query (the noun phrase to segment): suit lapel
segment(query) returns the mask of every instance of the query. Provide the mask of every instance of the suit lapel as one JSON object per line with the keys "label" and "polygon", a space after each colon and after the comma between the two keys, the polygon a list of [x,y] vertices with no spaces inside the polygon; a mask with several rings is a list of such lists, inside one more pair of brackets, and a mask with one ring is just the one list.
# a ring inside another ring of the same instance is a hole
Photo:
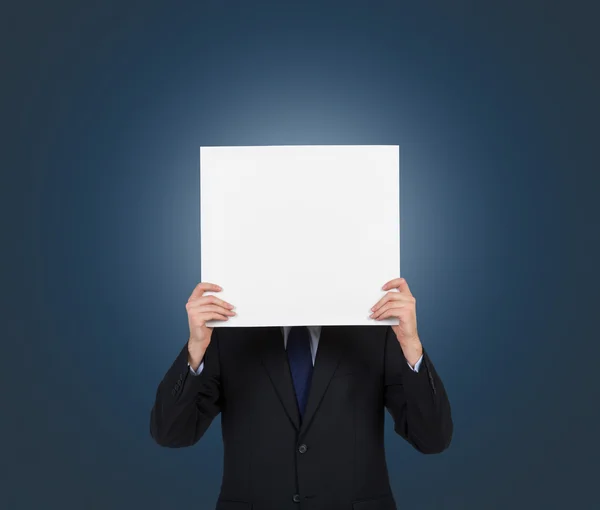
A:
{"label": "suit lapel", "polygon": [[262,362],[268,374],[286,412],[295,428],[299,431],[300,425],[300,418],[290,370],[286,352],[284,346],[283,334],[280,327],[266,327],[261,353]]}
{"label": "suit lapel", "polygon": [[340,337],[338,328],[329,326],[323,326],[321,330],[315,363],[312,375],[312,379],[306,409],[301,423],[300,434],[303,434],[307,429],[319,406],[326,391],[330,381],[339,363],[343,349],[346,344]]}
{"label": "suit lapel", "polygon": [[294,426],[301,434],[306,431],[320,404],[332,377],[338,365],[346,343],[340,337],[338,329],[332,326],[322,326],[308,398],[307,406],[301,423],[287,355],[284,347],[283,334],[280,327],[266,327],[262,341],[261,358],[265,368],[284,408]]}

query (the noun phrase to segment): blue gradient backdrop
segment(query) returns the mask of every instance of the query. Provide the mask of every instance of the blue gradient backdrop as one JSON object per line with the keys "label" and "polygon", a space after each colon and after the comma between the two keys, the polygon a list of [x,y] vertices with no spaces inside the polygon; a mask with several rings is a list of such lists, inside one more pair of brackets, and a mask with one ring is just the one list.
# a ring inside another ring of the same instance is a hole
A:
{"label": "blue gradient backdrop", "polygon": [[2,270],[2,509],[134,509],[213,508],[220,484],[222,448],[218,418],[200,444],[185,450],[160,449],[149,437],[149,415],[158,382],[188,337],[185,302],[199,278],[199,145],[346,144],[399,144],[401,148],[401,225],[402,271],[417,298],[420,333],[447,387],[453,408],[456,435],[449,451],[437,456],[421,456],[387,427],[387,454],[394,492],[403,509],[599,509],[598,333],[593,321],[598,309],[598,118],[598,14],[593,2],[404,2],[262,2],[218,0],[203,2],[15,2],[3,5],[1,18]]}

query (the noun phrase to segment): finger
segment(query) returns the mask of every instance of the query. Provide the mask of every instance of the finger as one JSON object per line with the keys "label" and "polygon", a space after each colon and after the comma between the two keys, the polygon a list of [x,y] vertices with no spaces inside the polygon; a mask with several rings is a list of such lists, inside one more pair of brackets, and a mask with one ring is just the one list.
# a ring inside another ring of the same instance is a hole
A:
{"label": "finger", "polygon": [[373,312],[370,317],[376,319],[381,318],[382,315],[386,313],[390,310],[397,309],[401,309],[410,305],[408,303],[400,302],[390,302],[383,306],[379,309]]}
{"label": "finger", "polygon": [[397,278],[387,282],[382,288],[382,290],[389,290],[393,288],[398,289],[398,291],[404,294],[412,295],[410,290],[408,284],[404,278]]}
{"label": "finger", "polygon": [[210,320],[221,320],[226,321],[230,318],[226,316],[215,312],[208,312],[206,313],[202,313],[198,315],[198,318],[204,323],[205,323]]}
{"label": "finger", "polygon": [[378,310],[382,306],[387,303],[391,301],[404,301],[409,302],[414,299],[414,297],[406,295],[396,291],[391,291],[385,294],[370,310],[374,311]]}
{"label": "finger", "polygon": [[189,298],[189,300],[196,299],[200,297],[207,291],[213,291],[217,292],[223,290],[220,286],[212,283],[204,282],[200,282],[194,289],[192,293]]}
{"label": "finger", "polygon": [[209,305],[206,304],[202,305],[190,305],[187,309],[191,315],[195,315],[199,313],[204,313],[208,311],[216,312],[225,315],[233,316],[236,315],[236,312],[220,306],[216,305]]}
{"label": "finger", "polygon": [[397,307],[391,308],[382,313],[376,317],[373,318],[376,320],[382,320],[388,318],[397,318],[403,320],[406,316],[407,311],[406,306]]}
{"label": "finger", "polygon": [[405,296],[395,291],[391,291],[387,293],[370,309],[374,311],[379,308],[386,303],[390,301],[400,300],[405,299]]}
{"label": "finger", "polygon": [[202,305],[207,304],[215,304],[226,308],[233,309],[234,306],[227,302],[212,295],[203,296],[192,301],[187,301],[190,303]]}

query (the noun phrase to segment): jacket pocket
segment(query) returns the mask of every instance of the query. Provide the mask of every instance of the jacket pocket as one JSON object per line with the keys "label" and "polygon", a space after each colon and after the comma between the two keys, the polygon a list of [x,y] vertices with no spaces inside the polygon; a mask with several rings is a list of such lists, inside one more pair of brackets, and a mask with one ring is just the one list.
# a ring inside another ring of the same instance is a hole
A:
{"label": "jacket pocket", "polygon": [[335,371],[332,377],[332,378],[345,377],[353,375],[357,372],[351,369],[344,369],[342,370]]}
{"label": "jacket pocket", "polygon": [[247,502],[242,501],[230,500],[223,500],[219,499],[216,506],[215,510],[252,510],[252,504]]}
{"label": "jacket pocket", "polygon": [[353,501],[352,506],[353,510],[397,510],[397,508],[393,497],[391,494],[389,495],[382,496],[375,498]]}

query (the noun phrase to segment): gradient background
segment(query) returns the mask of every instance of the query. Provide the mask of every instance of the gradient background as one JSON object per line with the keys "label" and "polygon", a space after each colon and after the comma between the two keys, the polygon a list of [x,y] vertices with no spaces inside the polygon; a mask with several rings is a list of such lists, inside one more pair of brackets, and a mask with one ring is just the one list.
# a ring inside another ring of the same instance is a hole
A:
{"label": "gradient background", "polygon": [[199,278],[199,145],[338,144],[399,144],[401,148],[401,219],[402,271],[417,298],[420,335],[445,383],[453,409],[456,435],[449,450],[438,456],[422,456],[387,428],[387,454],[394,493],[401,509],[600,509],[598,335],[593,319],[598,315],[598,162],[599,118],[598,13],[593,2],[470,1],[252,2],[217,0],[205,2],[13,2],[0,13],[2,188],[2,438],[0,507],[8,509],[214,509],[222,468],[219,418],[197,446],[182,450],[160,449],[149,437],[149,415],[158,383],[188,337],[185,302]]}

